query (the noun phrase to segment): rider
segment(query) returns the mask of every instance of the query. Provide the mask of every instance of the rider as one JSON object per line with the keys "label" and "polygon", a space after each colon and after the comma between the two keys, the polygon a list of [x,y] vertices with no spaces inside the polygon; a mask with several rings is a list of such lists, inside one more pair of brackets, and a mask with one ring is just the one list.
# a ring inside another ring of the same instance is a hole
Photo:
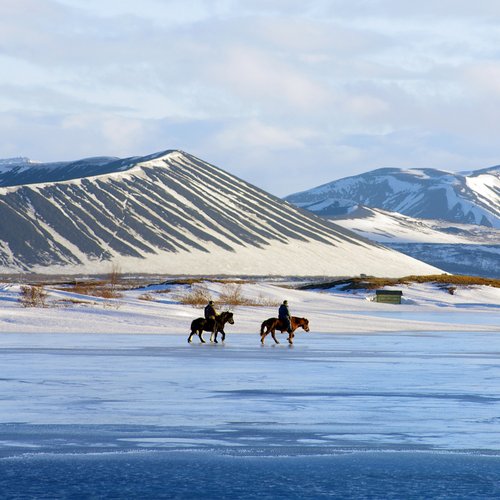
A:
{"label": "rider", "polygon": [[288,306],[288,301],[284,300],[282,304],[280,305],[278,313],[278,316],[281,321],[289,334],[292,332],[291,323],[291,315]]}
{"label": "rider", "polygon": [[211,320],[209,319],[215,320],[217,313],[214,307],[214,301],[210,300],[204,309],[204,315],[206,320]]}

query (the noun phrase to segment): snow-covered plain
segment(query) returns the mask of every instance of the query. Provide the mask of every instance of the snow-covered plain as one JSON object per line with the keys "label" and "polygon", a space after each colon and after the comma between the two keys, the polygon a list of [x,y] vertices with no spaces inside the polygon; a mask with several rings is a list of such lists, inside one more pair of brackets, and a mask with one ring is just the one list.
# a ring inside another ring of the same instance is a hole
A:
{"label": "snow-covered plain", "polygon": [[[59,290],[50,292],[51,307],[40,309],[19,307],[17,285],[3,285],[0,292],[0,389],[0,486],[5,498],[17,496],[53,498],[86,496],[126,498],[146,492],[154,498],[183,497],[249,498],[253,496],[299,498],[329,496],[382,498],[388,491],[395,498],[428,497],[454,492],[459,498],[490,498],[500,495],[500,330],[500,290],[489,287],[458,288],[453,295],[431,285],[403,286],[404,304],[391,306],[370,301],[371,294],[303,291],[263,282],[242,284],[243,295],[273,302],[288,299],[293,314],[310,319],[311,333],[297,332],[294,345],[289,347],[283,334],[279,346],[268,337],[262,347],[258,333],[261,321],[276,314],[276,307],[239,307],[234,309],[235,325],[227,325],[225,344],[186,343],[190,321],[202,311],[178,303],[179,286],[165,293],[164,285],[126,292],[121,299],[104,301]],[[206,282],[215,298],[223,284]],[[60,302],[69,298],[90,301],[84,304]],[[156,301],[139,299],[147,291]]]}
{"label": "snow-covered plain", "polygon": [[[385,332],[462,331],[483,331],[496,331],[500,296],[500,290],[492,287],[470,287],[458,288],[453,295],[432,284],[426,284],[396,287],[403,291],[403,304],[396,306],[374,302],[374,292],[305,291],[296,289],[294,284],[287,285],[265,282],[247,283],[241,280],[241,292],[243,297],[262,303],[280,304],[284,298],[290,302],[293,315],[309,318],[314,333],[347,333],[364,334]],[[159,334],[164,335],[187,336],[191,320],[201,315],[204,309],[181,304],[178,299],[188,291],[188,285],[154,285],[124,292],[120,299],[107,299],[76,294],[69,291],[49,290],[48,308],[23,308],[18,304],[20,285],[6,284],[0,286],[0,328],[2,333]],[[229,336],[250,333],[258,337],[261,321],[277,314],[277,307],[250,307],[238,306],[233,309],[236,324],[227,326],[226,332]],[[216,300],[226,284],[208,281],[200,284]],[[147,294],[154,300],[142,300]]]}

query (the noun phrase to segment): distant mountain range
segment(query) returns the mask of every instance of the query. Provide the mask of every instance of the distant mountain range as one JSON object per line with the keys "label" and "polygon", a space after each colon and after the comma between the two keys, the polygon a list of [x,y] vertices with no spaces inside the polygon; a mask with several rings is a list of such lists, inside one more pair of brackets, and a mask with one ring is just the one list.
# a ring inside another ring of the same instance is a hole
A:
{"label": "distant mountain range", "polygon": [[112,266],[118,266],[123,272],[204,275],[250,275],[351,276],[363,273],[380,276],[399,276],[410,273],[429,274],[440,270],[363,238],[324,219],[302,210],[251,185],[204,161],[182,151],[167,151],[147,156],[121,159],[105,157],[91,158],[71,162],[39,163],[23,158],[0,160],[0,273],[24,272],[76,274],[81,273],[97,274],[110,271]]}
{"label": "distant mountain range", "polygon": [[500,230],[482,225],[461,224],[427,219],[417,219],[396,213],[364,207],[357,207],[348,214],[331,218],[339,225],[373,241],[378,242],[451,273],[483,276],[500,279]]}
{"label": "distant mountain range", "polygon": [[360,205],[398,213],[421,219],[445,220],[465,224],[478,224],[500,229],[500,166],[465,173],[451,173],[433,169],[408,169],[384,168],[330,182],[321,186],[287,196],[287,201],[325,217],[333,217],[348,213],[352,207]]}

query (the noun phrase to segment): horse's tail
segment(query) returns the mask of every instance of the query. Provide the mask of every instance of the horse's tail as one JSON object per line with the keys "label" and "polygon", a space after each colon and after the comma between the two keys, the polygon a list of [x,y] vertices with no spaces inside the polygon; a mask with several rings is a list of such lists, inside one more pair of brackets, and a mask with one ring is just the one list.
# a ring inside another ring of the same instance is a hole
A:
{"label": "horse's tail", "polygon": [[260,335],[263,335],[264,334],[264,330],[267,325],[268,320],[264,320],[266,321],[262,322],[260,331]]}

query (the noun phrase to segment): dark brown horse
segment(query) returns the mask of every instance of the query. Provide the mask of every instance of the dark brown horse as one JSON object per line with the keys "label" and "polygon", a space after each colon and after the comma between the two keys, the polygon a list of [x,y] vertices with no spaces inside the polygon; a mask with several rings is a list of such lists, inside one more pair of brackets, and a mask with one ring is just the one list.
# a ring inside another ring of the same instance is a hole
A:
{"label": "dark brown horse", "polygon": [[[264,340],[266,336],[270,333],[272,334],[272,337],[277,344],[280,344],[275,335],[276,330],[278,330],[282,333],[287,331],[287,327],[280,319],[276,318],[270,318],[262,323],[260,332],[261,338],[261,343],[264,344]],[[304,331],[309,332],[309,323],[308,319],[291,316],[291,328],[292,330],[287,339],[290,344],[293,344],[294,332],[297,328],[302,327]]]}
{"label": "dark brown horse", "polygon": [[188,342],[191,343],[193,335],[197,334],[199,336],[201,343],[206,343],[202,336],[203,331],[211,332],[211,336],[210,341],[216,343],[217,343],[217,334],[219,331],[222,335],[222,341],[225,341],[225,336],[224,327],[226,323],[234,324],[233,313],[228,311],[226,311],[216,316],[215,320],[207,319],[200,317],[192,321],[191,326],[191,332],[188,338]]}

